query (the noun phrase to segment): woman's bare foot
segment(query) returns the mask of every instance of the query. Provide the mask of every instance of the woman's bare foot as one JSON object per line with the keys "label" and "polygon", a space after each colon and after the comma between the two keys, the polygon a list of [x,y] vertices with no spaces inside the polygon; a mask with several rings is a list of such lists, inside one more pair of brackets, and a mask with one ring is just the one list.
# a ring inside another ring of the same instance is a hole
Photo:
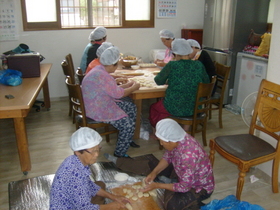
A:
{"label": "woman's bare foot", "polygon": [[182,126],[185,131],[188,132],[190,127],[190,125],[184,125]]}
{"label": "woman's bare foot", "polygon": [[156,133],[150,133],[149,138],[151,140],[157,140],[157,138],[155,134]]}

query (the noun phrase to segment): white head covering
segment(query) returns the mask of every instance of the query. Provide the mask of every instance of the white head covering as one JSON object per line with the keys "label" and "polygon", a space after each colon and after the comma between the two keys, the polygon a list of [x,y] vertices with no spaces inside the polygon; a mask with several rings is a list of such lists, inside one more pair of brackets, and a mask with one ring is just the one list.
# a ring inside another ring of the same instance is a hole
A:
{"label": "white head covering", "polygon": [[187,39],[187,41],[190,45],[192,47],[196,47],[200,49],[201,49],[201,46],[200,45],[196,40],[192,39]]}
{"label": "white head covering", "polygon": [[172,51],[174,54],[181,55],[188,55],[192,53],[193,51],[193,50],[190,45],[187,41],[188,40],[186,40],[182,38],[179,38],[172,41],[171,46]]}
{"label": "white head covering", "polygon": [[102,39],[104,37],[107,35],[107,29],[105,27],[99,26],[97,27],[91,32],[89,36],[89,40],[93,41]]}
{"label": "white head covering", "polygon": [[173,33],[170,31],[166,29],[164,29],[159,32],[160,38],[164,38],[169,39],[167,38],[174,39],[175,38]]}
{"label": "white head covering", "polygon": [[108,48],[112,46],[113,46],[113,44],[109,42],[104,42],[100,45],[102,46],[99,46],[96,52],[97,57],[99,57],[100,59],[101,54]]}
{"label": "white head covering", "polygon": [[88,149],[97,146],[102,140],[102,138],[99,133],[92,129],[87,127],[82,127],[73,133],[70,139],[69,144],[71,148],[73,151],[77,151],[85,149]]}
{"label": "white head covering", "polygon": [[112,65],[118,62],[118,61],[120,57],[120,52],[118,48],[114,46],[108,48],[101,54],[100,59],[100,63],[103,65]]}
{"label": "white head covering", "polygon": [[160,120],[156,125],[156,131],[155,135],[160,139],[166,142],[177,142],[183,140],[186,134],[186,133],[180,125],[175,121],[171,119],[167,118],[166,119]]}

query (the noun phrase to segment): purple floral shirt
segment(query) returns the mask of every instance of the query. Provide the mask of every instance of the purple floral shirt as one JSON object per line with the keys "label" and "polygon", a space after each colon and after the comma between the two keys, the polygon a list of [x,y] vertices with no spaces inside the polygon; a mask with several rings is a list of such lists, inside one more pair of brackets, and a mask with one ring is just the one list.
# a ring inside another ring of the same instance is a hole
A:
{"label": "purple floral shirt", "polygon": [[98,210],[100,209],[99,205],[91,203],[91,198],[100,190],[100,186],[96,185],[90,178],[90,170],[88,166],[84,166],[76,155],[71,155],[65,159],[58,169],[55,175],[52,185],[50,195],[50,210],[64,210],[69,209],[90,210]]}
{"label": "purple floral shirt", "polygon": [[122,118],[128,115],[115,103],[119,99],[123,97],[124,93],[124,89],[118,86],[117,85],[115,80],[105,69],[103,65],[100,65],[93,68],[84,78],[82,82],[82,92],[85,105],[86,112],[86,116],[97,121],[107,122],[110,121],[114,121]]}
{"label": "purple floral shirt", "polygon": [[207,154],[199,142],[196,141],[193,137],[186,133],[185,139],[179,142],[177,147],[171,151],[166,151],[163,157],[168,163],[172,163],[179,180],[179,182],[174,184],[173,190],[176,192],[187,192],[192,188],[196,189],[196,193],[197,193],[204,189],[209,193],[213,192],[214,188],[214,180],[213,171]]}

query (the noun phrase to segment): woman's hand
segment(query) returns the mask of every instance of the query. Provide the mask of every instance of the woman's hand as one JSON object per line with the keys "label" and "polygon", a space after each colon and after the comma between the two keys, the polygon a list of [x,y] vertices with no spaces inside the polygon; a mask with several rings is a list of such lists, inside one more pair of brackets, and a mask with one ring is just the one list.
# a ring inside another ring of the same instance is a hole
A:
{"label": "woman's hand", "polygon": [[114,201],[112,202],[104,205],[100,205],[100,210],[115,210],[126,209],[126,205],[127,203],[131,204],[130,203],[129,199],[125,198],[124,196],[120,196],[111,194],[110,199]]}
{"label": "woman's hand", "polygon": [[119,85],[126,84],[128,82],[128,78],[122,77],[118,78],[115,79],[115,80],[118,86]]}
{"label": "woman's hand", "polygon": [[163,67],[167,64],[163,62],[165,61],[157,59],[154,63],[158,66],[161,67]]}
{"label": "woman's hand", "polygon": [[117,202],[121,204],[125,204],[124,205],[127,203],[130,203],[129,199],[125,198],[127,197],[116,195],[114,195],[114,197],[112,199]]}
{"label": "woman's hand", "polygon": [[152,171],[144,180],[144,181],[146,185],[151,184],[157,175],[157,174]]}
{"label": "woman's hand", "polygon": [[142,191],[143,192],[148,192],[153,190],[159,188],[158,185],[158,183],[154,182],[150,182],[150,183],[146,185]]}

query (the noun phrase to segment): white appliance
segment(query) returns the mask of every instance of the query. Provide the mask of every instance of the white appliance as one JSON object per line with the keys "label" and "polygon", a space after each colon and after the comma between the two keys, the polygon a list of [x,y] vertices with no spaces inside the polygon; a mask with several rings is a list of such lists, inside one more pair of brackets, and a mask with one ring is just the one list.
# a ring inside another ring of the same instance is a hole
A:
{"label": "white appliance", "polygon": [[268,59],[262,57],[249,54],[240,52],[237,54],[236,71],[235,78],[233,95],[232,104],[236,104],[240,108],[244,100],[247,96],[253,92],[258,91],[260,83],[261,83],[262,79],[266,79]]}
{"label": "white appliance", "polygon": [[[266,32],[269,3],[271,1],[265,0],[205,0],[204,15],[203,35],[202,48],[212,51],[213,57],[218,57],[222,60],[226,60],[222,58],[227,58],[227,65],[231,65],[231,69],[228,83],[228,87],[225,93],[225,98],[228,104],[232,104],[233,95],[232,95],[234,83],[235,75],[237,73],[236,65],[237,53],[242,51],[244,47],[248,44],[248,37],[252,28],[257,33],[262,34]],[[215,60],[211,57],[214,62]]]}
{"label": "white appliance", "polygon": [[155,60],[160,59],[158,60],[163,60],[165,56],[165,53],[166,49],[154,49],[150,50],[149,58],[151,63],[153,63]]}

